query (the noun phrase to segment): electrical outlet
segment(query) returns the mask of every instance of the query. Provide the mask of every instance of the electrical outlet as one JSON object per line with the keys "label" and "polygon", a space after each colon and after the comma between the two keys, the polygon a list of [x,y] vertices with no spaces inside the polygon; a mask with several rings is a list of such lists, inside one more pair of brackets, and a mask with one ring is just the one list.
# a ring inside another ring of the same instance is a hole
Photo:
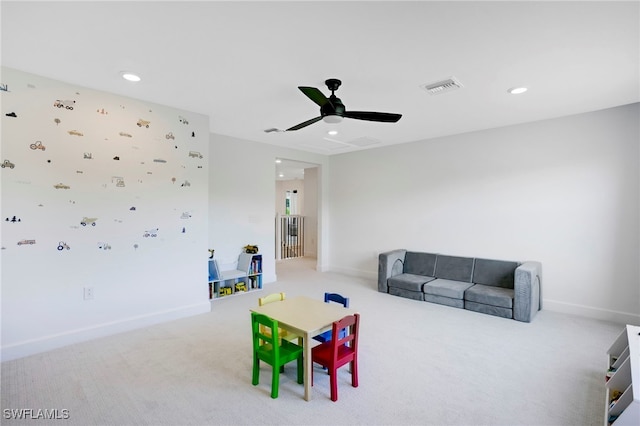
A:
{"label": "electrical outlet", "polygon": [[90,300],[94,299],[94,291],[93,287],[84,287],[84,300]]}

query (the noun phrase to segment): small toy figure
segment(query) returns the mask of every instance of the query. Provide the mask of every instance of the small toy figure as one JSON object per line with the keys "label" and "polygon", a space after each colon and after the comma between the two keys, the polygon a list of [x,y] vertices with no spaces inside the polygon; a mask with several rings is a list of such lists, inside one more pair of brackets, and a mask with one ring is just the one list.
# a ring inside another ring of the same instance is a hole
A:
{"label": "small toy figure", "polygon": [[256,245],[248,245],[244,246],[244,249],[247,254],[254,254],[258,253],[258,246]]}

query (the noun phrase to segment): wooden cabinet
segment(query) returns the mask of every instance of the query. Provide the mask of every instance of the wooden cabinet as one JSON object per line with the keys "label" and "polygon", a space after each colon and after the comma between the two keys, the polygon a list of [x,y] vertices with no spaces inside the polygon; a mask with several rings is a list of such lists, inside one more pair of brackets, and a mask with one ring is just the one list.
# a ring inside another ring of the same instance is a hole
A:
{"label": "wooden cabinet", "polygon": [[262,289],[262,254],[256,254],[240,253],[236,269],[220,271],[216,259],[209,259],[209,293],[210,299],[216,299],[238,294],[242,294]]}
{"label": "wooden cabinet", "polygon": [[626,329],[622,332],[608,350],[608,370],[606,376],[606,401],[604,425],[610,425],[621,426],[640,425],[640,327],[627,325]]}

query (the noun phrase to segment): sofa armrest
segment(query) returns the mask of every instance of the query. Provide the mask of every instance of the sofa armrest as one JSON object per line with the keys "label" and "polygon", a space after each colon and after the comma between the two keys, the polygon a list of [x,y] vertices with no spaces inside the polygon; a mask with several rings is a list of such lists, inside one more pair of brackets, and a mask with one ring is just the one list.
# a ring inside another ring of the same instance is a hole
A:
{"label": "sofa armrest", "polygon": [[542,307],[541,289],[542,271],[542,267],[540,262],[527,261],[515,269],[514,286],[514,305],[513,316],[515,320],[526,322],[530,322],[536,314]]}
{"label": "sofa armrest", "polygon": [[378,275],[378,291],[381,292],[388,293],[388,289],[387,280],[393,276],[402,273],[402,269],[398,271],[399,268],[393,268],[397,261],[404,262],[406,251],[404,248],[382,253],[379,254]]}

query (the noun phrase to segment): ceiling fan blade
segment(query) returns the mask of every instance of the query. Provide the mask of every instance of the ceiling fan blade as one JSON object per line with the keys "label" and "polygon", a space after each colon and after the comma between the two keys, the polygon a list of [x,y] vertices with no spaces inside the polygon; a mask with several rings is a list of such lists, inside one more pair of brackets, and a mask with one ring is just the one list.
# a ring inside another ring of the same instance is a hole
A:
{"label": "ceiling fan blade", "polygon": [[385,122],[397,122],[402,116],[402,114],[375,112],[353,111],[345,111],[344,117],[350,118],[370,121]]}
{"label": "ceiling fan blade", "polygon": [[330,100],[318,89],[313,87],[299,86],[297,87],[310,99],[314,102],[321,107],[325,105]]}
{"label": "ceiling fan blade", "polygon": [[293,131],[298,130],[316,122],[321,120],[323,116],[319,116],[294,126],[286,130],[287,131]]}

